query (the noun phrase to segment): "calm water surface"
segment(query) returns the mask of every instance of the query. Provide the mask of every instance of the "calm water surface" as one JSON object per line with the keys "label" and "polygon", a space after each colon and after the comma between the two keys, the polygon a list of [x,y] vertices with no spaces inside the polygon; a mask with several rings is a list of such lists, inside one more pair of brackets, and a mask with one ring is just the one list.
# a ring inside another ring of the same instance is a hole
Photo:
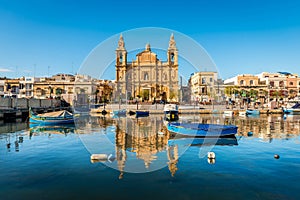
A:
{"label": "calm water surface", "polygon": [[[239,128],[235,138],[216,141],[204,140],[170,139],[169,134],[162,124],[162,116],[155,116],[137,119],[133,118],[88,117],[80,119],[75,127],[29,127],[25,122],[7,123],[0,123],[0,199],[139,199],[300,199],[300,116],[286,116],[244,117],[225,118],[220,115],[208,115],[198,116],[181,116],[181,121],[228,124],[236,124]],[[89,160],[92,153],[104,153],[111,156],[111,160],[94,163]],[[206,155],[209,150],[216,153],[216,159],[212,161],[208,160]],[[279,159],[274,158],[275,153],[279,155]]]}

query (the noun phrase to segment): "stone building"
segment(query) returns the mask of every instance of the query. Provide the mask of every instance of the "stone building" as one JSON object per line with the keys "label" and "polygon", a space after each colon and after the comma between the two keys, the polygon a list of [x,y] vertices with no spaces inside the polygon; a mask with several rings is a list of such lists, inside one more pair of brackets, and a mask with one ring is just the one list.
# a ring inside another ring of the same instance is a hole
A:
{"label": "stone building", "polygon": [[195,102],[208,102],[212,100],[217,100],[219,96],[220,92],[220,87],[218,87],[218,77],[217,72],[196,72],[191,75],[189,82],[191,90],[191,100]]}
{"label": "stone building", "polygon": [[124,38],[121,34],[116,51],[116,75],[115,100],[119,97],[123,99],[139,99],[145,101],[163,100],[168,101],[178,101],[178,92],[179,88],[178,77],[178,52],[173,34],[172,34],[169,41],[169,46],[167,50],[167,61],[162,61],[157,58],[157,54],[151,51],[150,44],[147,44],[145,50],[136,55],[136,59],[131,62],[127,62],[127,52],[125,48]]}

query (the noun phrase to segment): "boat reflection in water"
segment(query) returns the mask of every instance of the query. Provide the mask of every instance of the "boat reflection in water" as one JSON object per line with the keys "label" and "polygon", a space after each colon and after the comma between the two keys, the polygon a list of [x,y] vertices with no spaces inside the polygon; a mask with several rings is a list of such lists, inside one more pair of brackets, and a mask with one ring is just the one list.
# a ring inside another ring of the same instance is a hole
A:
{"label": "boat reflection in water", "polygon": [[30,132],[31,136],[43,132],[52,134],[56,133],[63,134],[67,134],[70,132],[76,132],[87,149],[92,154],[105,154],[108,159],[100,162],[121,172],[119,178],[122,178],[125,172],[140,173],[161,169],[167,166],[172,176],[178,171],[177,165],[180,157],[189,148],[197,148],[202,152],[214,146],[218,146],[219,151],[224,146],[237,146],[240,140],[251,136],[247,133],[252,132],[251,138],[259,138],[263,141],[272,142],[273,139],[288,139],[299,135],[300,131],[300,116],[287,117],[281,116],[261,116],[258,118],[240,117],[236,116],[225,119],[222,115],[181,116],[181,121],[187,123],[196,123],[235,125],[238,127],[238,132],[233,138],[181,138],[172,136],[163,123],[163,116],[155,115],[145,118],[137,118],[123,117],[113,118],[108,115],[96,117],[85,117],[77,119],[76,126],[76,131],[74,126],[44,127],[30,127]]}
{"label": "boat reflection in water", "polygon": [[233,136],[229,138],[183,138],[173,139],[169,139],[168,144],[170,146],[178,145],[193,146],[205,146],[218,145],[222,145],[222,146],[226,145],[231,146],[238,145],[237,137]]}
{"label": "boat reflection in water", "polygon": [[[235,137],[227,138],[181,138],[172,137],[172,136],[163,123],[163,116],[152,116],[149,118],[114,118],[100,117],[91,119],[92,123],[89,123],[88,126],[93,127],[93,134],[95,134],[95,128],[96,124],[100,125],[99,135],[95,135],[95,139],[87,139],[83,134],[81,138],[91,154],[103,154],[105,158],[108,157],[113,159],[101,160],[101,162],[120,171],[119,179],[123,177],[124,172],[129,172],[140,173],[159,169],[168,166],[172,176],[174,175],[177,170],[177,163],[179,158],[190,146],[229,145],[237,145],[237,141]],[[85,129],[85,133],[87,133],[87,129]],[[92,133],[89,137],[93,137]]]}
{"label": "boat reflection in water", "polygon": [[58,125],[54,125],[42,126],[34,124],[30,124],[29,127],[29,138],[31,139],[32,136],[42,134],[40,133],[45,133],[49,135],[47,136],[51,136],[51,134],[62,134],[66,135],[70,133],[74,133],[75,131],[75,124]]}

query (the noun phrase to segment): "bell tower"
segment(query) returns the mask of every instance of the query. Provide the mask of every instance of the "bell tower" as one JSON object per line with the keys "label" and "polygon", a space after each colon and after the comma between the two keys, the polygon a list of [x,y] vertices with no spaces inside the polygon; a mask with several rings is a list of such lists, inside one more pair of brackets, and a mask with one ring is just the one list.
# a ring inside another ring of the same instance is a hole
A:
{"label": "bell tower", "polygon": [[169,66],[178,66],[178,51],[176,45],[176,44],[173,33],[172,32],[171,38],[170,36],[168,51],[167,53]]}
{"label": "bell tower", "polygon": [[116,50],[116,81],[118,81],[125,77],[126,72],[127,58],[127,52],[125,48],[125,45],[124,40],[122,34],[121,34],[118,42],[118,46]]}

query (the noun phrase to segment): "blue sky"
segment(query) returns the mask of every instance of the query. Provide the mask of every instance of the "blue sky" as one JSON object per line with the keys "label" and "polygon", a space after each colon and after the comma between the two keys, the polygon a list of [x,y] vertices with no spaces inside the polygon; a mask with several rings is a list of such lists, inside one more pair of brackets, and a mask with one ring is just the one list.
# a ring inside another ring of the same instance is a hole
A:
{"label": "blue sky", "polygon": [[287,71],[300,74],[300,1],[254,0],[250,1],[218,0],[197,1],[193,0],[177,1],[160,1],[156,0],[148,1],[103,1],[39,0],[0,0],[0,76],[14,77],[18,76],[43,76],[58,73],[75,73],[89,53],[100,43],[111,36],[130,29],[144,27],[160,27],[172,29],[187,35],[202,45],[212,58],[217,66],[220,76],[224,79],[243,73],[255,74],[264,71],[276,72],[281,71]]}

